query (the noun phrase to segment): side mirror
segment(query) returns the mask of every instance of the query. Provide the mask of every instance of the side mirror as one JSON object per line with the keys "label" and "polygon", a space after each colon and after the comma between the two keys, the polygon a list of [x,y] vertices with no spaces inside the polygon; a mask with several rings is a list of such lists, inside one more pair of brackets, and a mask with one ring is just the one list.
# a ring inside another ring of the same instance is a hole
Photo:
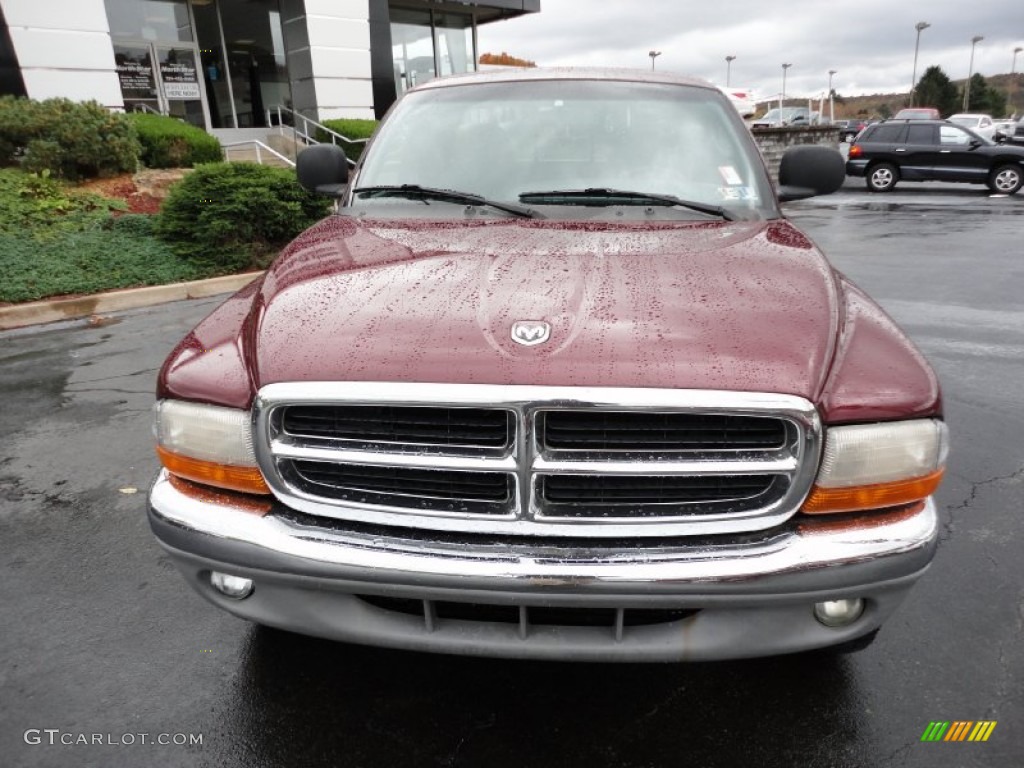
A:
{"label": "side mirror", "polygon": [[781,202],[808,198],[818,195],[831,194],[841,187],[845,179],[845,165],[842,155],[836,150],[828,147],[811,145],[794,146],[786,151],[782,158],[779,171],[779,182],[778,195]]}
{"label": "side mirror", "polygon": [[1005,143],[1008,140],[1009,136],[1001,131],[996,131],[993,135],[993,139],[996,143],[1001,144]]}
{"label": "side mirror", "polygon": [[316,144],[305,149],[297,155],[296,172],[300,185],[310,192],[336,198],[341,196],[348,181],[349,169],[346,155],[340,147],[332,144]]}

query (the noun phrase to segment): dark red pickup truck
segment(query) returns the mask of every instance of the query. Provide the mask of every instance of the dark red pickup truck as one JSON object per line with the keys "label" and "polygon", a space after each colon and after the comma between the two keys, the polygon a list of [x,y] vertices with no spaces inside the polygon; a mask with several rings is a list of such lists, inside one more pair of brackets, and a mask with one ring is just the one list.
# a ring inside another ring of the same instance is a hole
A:
{"label": "dark red pickup truck", "polygon": [[159,376],[156,432],[163,469],[150,494],[151,528],[195,589],[217,606],[258,623],[340,640],[463,654],[624,661],[736,658],[867,643],[931,563],[938,535],[932,493],[942,477],[947,441],[937,380],[925,360],[882,310],[832,267],[809,239],[782,217],[778,201],[834,191],[843,180],[842,158],[830,148],[801,147],[785,156],[776,189],[750,136],[723,94],[706,83],[655,73],[528,70],[440,79],[407,93],[389,115],[352,173],[339,149],[318,145],[299,155],[299,181],[339,200],[338,211],[293,242],[262,279],[229,299],[176,346]]}

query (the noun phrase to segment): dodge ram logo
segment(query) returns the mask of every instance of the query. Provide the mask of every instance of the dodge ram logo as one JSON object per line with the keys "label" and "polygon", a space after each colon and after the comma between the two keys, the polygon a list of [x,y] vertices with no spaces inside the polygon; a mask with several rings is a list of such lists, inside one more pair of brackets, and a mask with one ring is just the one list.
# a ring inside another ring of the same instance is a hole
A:
{"label": "dodge ram logo", "polygon": [[511,336],[512,340],[519,344],[526,346],[532,346],[541,344],[547,341],[550,337],[551,327],[549,323],[542,321],[516,321],[511,328]]}

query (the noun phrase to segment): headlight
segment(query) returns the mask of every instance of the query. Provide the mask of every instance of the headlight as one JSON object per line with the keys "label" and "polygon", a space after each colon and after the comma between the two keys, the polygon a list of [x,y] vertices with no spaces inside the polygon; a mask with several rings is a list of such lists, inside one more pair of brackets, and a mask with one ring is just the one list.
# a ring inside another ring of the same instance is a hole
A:
{"label": "headlight", "polygon": [[257,466],[253,447],[249,411],[171,400],[163,400],[156,404],[154,430],[157,441],[157,452],[163,465],[173,474],[197,482],[238,491],[267,494],[269,490]]}
{"label": "headlight", "polygon": [[814,514],[885,508],[902,505],[921,500],[932,494],[942,480],[948,448],[948,432],[945,424],[937,420],[909,421],[833,427],[828,429],[823,457],[815,485],[803,508],[804,512]]}

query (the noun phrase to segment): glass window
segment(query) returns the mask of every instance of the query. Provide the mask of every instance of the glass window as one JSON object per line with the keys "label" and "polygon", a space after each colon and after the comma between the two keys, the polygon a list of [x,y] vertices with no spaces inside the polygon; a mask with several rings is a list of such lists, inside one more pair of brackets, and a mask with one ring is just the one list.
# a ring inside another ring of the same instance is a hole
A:
{"label": "glass window", "polygon": [[[770,208],[773,197],[760,160],[748,136],[737,128],[731,106],[715,92],[706,89],[630,82],[537,82],[497,83],[469,88],[445,88],[422,92],[403,101],[382,128],[360,174],[359,186],[414,184],[480,194],[492,199],[514,201],[527,192],[606,188],[673,195],[690,200],[725,206],[744,216],[756,216]],[[393,198],[369,197],[359,203],[394,204]]]}
{"label": "glass window", "polygon": [[[210,51],[210,55],[202,58],[207,80],[213,80],[211,67],[216,68],[217,78],[230,77],[237,127],[266,127],[266,111],[279,105],[291,107],[291,95],[284,50],[278,0],[217,0],[226,45],[226,73],[220,70],[224,56],[220,49],[219,36],[203,34],[201,49]],[[227,98],[226,84],[217,92],[218,104],[217,109],[223,122],[228,111],[222,101]]]}
{"label": "glass window", "polygon": [[475,71],[476,67],[473,46],[473,17],[467,14],[447,13],[434,13],[435,43],[441,75],[457,74]]}
{"label": "glass window", "polygon": [[205,87],[212,128],[235,128],[233,109],[230,91],[228,87],[228,73],[221,39],[217,6],[213,2],[204,4],[193,4],[193,10],[202,66],[202,77]]}
{"label": "glass window", "polygon": [[114,49],[115,62],[123,98],[127,111],[138,110],[144,107],[154,111],[160,110],[152,59],[152,47],[147,44],[115,44]]}
{"label": "glass window", "polygon": [[905,126],[902,124],[879,124],[870,135],[865,137],[862,141],[881,143],[894,143],[899,142],[904,132]]}
{"label": "glass window", "polygon": [[934,129],[932,125],[910,125],[908,128],[908,135],[906,141],[909,144],[934,144]]}
{"label": "glass window", "polygon": [[396,92],[400,96],[407,90],[436,76],[432,39],[430,11],[421,11],[393,8],[391,12],[391,31]]}
{"label": "glass window", "polygon": [[168,114],[182,119],[196,126],[205,128],[205,117],[203,111],[200,92],[200,84],[194,48],[174,48],[157,46],[157,62],[160,73]]}
{"label": "glass window", "polygon": [[193,37],[185,0],[105,0],[106,11],[112,37],[140,39],[155,41],[191,41]]}
{"label": "glass window", "polygon": [[950,145],[965,146],[969,144],[971,137],[966,131],[954,126],[940,126],[940,143],[943,145]]}

